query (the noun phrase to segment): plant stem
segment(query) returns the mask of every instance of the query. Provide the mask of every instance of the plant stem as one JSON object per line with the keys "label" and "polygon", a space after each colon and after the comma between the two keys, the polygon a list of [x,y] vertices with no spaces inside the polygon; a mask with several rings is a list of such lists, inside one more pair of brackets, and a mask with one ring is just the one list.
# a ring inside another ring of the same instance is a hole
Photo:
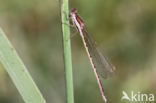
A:
{"label": "plant stem", "polygon": [[70,37],[70,29],[68,23],[69,25],[69,21],[67,16],[69,15],[68,0],[62,0],[61,11],[62,24],[63,40],[64,54],[64,58],[65,74],[66,90],[66,103],[74,103],[74,99],[73,86],[72,68],[71,52]]}

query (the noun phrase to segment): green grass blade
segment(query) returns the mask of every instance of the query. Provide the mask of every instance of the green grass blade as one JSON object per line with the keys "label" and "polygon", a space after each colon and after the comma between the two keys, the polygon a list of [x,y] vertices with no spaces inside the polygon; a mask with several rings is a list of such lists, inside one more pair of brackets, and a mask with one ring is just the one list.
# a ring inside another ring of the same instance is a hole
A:
{"label": "green grass blade", "polygon": [[68,14],[69,16],[68,0],[62,0],[61,11],[62,25],[63,39],[64,53],[64,57],[65,73],[66,89],[66,99],[67,101],[65,102],[70,103],[74,103],[73,85],[72,69],[71,51],[70,38],[70,29],[68,23],[69,25]]}
{"label": "green grass blade", "polygon": [[6,70],[13,81],[13,82],[26,103],[46,103],[39,90],[33,81],[26,68],[17,54],[15,50],[8,40],[3,31],[0,28],[0,62],[1,62],[3,66]]}

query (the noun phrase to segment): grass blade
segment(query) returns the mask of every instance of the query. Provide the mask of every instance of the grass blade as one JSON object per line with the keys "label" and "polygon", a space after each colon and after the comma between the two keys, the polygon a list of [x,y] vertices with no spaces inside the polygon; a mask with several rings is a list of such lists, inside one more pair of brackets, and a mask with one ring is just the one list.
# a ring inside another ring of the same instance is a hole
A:
{"label": "grass blade", "polygon": [[15,50],[8,40],[3,31],[0,28],[0,61],[8,73],[16,87],[23,98],[25,102],[26,103],[46,103],[39,90],[33,81],[26,68],[17,54]]}

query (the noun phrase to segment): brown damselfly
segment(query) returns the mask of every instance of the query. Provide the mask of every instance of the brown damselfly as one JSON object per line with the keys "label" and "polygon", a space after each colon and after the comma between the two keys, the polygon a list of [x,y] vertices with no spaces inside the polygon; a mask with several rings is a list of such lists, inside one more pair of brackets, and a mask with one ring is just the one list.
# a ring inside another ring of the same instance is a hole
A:
{"label": "brown damselfly", "polygon": [[99,86],[101,94],[105,102],[107,101],[107,100],[104,94],[104,90],[100,79],[98,74],[100,74],[103,78],[107,78],[108,75],[112,75],[112,74],[114,70],[114,66],[111,66],[113,65],[109,63],[107,59],[103,56],[96,44],[96,43],[91,36],[86,30],[85,25],[83,21],[77,13],[77,9],[75,8],[73,8],[70,12],[70,17],[72,21],[73,26],[76,27],[77,31],[79,32],[83,42],[85,48],[89,58],[91,64],[95,75],[96,76],[97,82]]}

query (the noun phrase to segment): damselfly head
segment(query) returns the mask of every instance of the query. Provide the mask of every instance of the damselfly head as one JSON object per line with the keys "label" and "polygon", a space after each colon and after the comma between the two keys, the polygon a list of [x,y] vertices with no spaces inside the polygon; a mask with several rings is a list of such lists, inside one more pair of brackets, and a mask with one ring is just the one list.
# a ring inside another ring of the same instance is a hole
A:
{"label": "damselfly head", "polygon": [[76,8],[72,8],[70,12],[71,13],[77,14],[75,13],[77,13],[77,9]]}

